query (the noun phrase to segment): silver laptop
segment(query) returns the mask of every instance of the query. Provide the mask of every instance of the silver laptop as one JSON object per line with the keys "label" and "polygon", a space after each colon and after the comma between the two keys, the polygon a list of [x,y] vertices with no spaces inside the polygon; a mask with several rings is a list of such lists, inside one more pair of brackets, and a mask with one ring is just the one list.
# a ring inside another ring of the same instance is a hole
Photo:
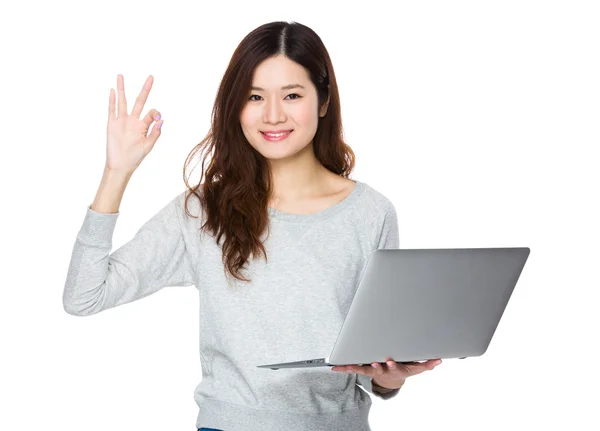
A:
{"label": "silver laptop", "polygon": [[358,288],[331,352],[328,357],[257,366],[270,369],[367,364],[386,361],[388,356],[397,362],[412,362],[443,358],[462,358],[480,356],[486,351],[529,255],[530,249],[526,247],[507,248],[417,249],[378,249],[373,252],[363,270]]}

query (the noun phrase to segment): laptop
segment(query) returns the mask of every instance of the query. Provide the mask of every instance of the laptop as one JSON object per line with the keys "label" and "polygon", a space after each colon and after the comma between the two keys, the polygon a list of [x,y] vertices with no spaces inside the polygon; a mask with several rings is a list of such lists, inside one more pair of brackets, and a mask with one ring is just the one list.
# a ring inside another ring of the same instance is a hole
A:
{"label": "laptop", "polygon": [[418,362],[433,359],[465,358],[483,355],[489,345],[530,253],[527,247],[505,248],[403,249],[377,249],[371,254],[360,278],[359,285],[331,352],[327,357],[257,366],[270,369],[371,364],[375,362],[385,362],[388,356],[397,362]]}

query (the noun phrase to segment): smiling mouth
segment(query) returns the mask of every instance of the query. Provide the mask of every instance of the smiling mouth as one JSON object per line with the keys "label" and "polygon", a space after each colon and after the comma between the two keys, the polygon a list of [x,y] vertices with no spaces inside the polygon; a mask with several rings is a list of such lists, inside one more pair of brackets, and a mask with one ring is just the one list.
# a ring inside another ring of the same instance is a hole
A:
{"label": "smiling mouth", "polygon": [[261,131],[262,134],[271,137],[278,137],[283,136],[292,132],[293,132],[293,129],[292,129],[285,132],[269,133],[268,133]]}
{"label": "smiling mouth", "polygon": [[290,136],[293,131],[294,130],[290,130],[290,131],[284,133],[278,134],[273,135],[267,134],[261,131],[261,133],[264,139],[271,142],[276,142],[281,141],[286,139]]}

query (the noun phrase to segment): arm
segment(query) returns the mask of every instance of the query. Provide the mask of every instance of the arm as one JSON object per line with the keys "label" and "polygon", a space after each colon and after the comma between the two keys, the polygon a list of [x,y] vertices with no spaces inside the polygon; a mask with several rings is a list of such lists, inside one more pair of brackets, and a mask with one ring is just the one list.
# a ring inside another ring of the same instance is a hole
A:
{"label": "arm", "polygon": [[91,209],[100,213],[108,213],[113,214],[118,212],[120,204],[126,188],[133,172],[115,171],[105,167],[102,179],[94,200],[91,206]]}
{"label": "arm", "polygon": [[368,393],[372,394],[377,397],[384,400],[388,400],[394,397],[399,393],[400,389],[391,389],[383,388],[374,383],[372,378],[365,376],[361,374],[355,373],[357,380],[356,384],[362,386]]}
{"label": "arm", "polygon": [[194,271],[183,237],[182,229],[183,217],[183,193],[176,197],[145,223],[131,240],[111,254],[113,234],[119,214],[118,207],[128,180],[127,175],[110,175],[105,173],[94,203],[88,207],[82,227],[76,237],[63,293],[63,307],[67,313],[78,316],[92,315],[104,310],[137,300],[156,292],[166,286],[187,286],[194,284]]}
{"label": "arm", "polygon": [[392,392],[396,389],[390,389],[379,386],[376,382],[372,380],[372,390],[378,392],[378,393],[384,395]]}

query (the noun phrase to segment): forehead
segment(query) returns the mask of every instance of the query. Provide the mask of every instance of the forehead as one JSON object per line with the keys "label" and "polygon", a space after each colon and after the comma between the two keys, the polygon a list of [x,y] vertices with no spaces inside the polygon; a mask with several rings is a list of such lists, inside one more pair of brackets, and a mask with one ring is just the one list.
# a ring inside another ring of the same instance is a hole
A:
{"label": "forehead", "polygon": [[268,90],[280,90],[282,87],[295,84],[300,84],[306,88],[309,81],[309,77],[308,73],[304,67],[284,56],[277,56],[265,60],[257,66],[253,74],[252,86]]}

